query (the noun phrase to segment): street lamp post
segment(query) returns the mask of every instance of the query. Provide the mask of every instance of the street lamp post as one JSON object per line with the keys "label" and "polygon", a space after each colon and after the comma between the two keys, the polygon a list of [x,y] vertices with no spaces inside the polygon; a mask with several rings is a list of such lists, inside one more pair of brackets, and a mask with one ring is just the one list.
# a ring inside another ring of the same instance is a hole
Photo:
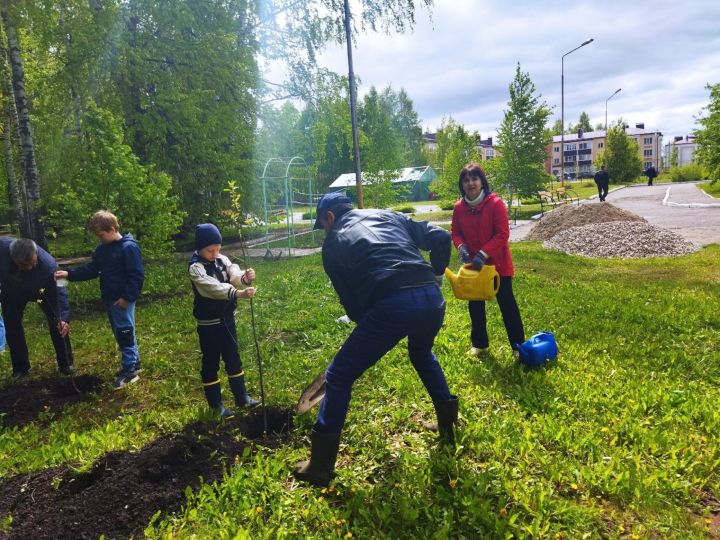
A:
{"label": "street lamp post", "polygon": [[607,115],[607,107],[608,101],[614,97],[615,95],[621,91],[621,88],[618,88],[612,95],[605,100],[605,125],[606,137],[607,135],[608,126]]}
{"label": "street lamp post", "polygon": [[561,120],[562,124],[561,135],[561,186],[564,186],[564,133],[565,129],[564,118],[564,58],[568,55],[582,47],[587,45],[594,41],[594,38],[590,38],[577,47],[561,56]]}

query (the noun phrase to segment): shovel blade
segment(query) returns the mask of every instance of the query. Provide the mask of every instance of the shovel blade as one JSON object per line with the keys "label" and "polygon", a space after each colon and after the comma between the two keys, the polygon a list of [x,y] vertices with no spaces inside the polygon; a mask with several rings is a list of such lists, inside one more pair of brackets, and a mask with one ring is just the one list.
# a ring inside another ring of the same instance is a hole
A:
{"label": "shovel blade", "polygon": [[324,397],[326,388],[325,371],[317,376],[309,386],[304,391],[300,398],[297,406],[296,413],[299,415],[306,413],[316,404],[320,402]]}

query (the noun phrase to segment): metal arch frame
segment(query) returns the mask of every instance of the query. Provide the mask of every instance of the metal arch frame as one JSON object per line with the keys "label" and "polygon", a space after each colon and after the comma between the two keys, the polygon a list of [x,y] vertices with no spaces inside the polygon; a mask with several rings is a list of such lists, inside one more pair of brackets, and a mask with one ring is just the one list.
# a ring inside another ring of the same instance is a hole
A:
{"label": "metal arch frame", "polygon": [[[290,158],[274,157],[267,160],[264,166],[261,178],[262,184],[265,229],[266,249],[269,253],[269,223],[267,193],[266,185],[268,181],[283,180],[283,184],[285,196],[285,206],[288,244],[288,257],[292,257],[292,251],[294,240],[293,232],[294,228],[293,203],[292,196],[293,180],[307,180],[308,184],[308,192],[312,206],[312,177],[308,176],[302,177],[290,176],[290,169],[294,166],[301,166],[307,168],[307,164],[302,156],[294,156]],[[267,176],[268,168],[275,163],[285,165],[285,172],[283,176]],[[314,240],[314,231],[312,234]]]}

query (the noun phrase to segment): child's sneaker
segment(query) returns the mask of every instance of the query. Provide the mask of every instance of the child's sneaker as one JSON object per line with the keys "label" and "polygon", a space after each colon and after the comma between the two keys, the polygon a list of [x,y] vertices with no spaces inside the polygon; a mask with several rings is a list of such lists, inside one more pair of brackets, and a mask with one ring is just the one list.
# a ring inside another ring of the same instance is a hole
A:
{"label": "child's sneaker", "polygon": [[472,357],[476,357],[476,358],[489,353],[489,347],[482,348],[478,348],[473,346],[474,347],[471,347],[467,354]]}
{"label": "child's sneaker", "polygon": [[120,370],[116,375],[113,385],[116,390],[120,389],[124,387],[129,384],[133,383],[139,380],[139,376],[137,372],[133,370],[133,371]]}

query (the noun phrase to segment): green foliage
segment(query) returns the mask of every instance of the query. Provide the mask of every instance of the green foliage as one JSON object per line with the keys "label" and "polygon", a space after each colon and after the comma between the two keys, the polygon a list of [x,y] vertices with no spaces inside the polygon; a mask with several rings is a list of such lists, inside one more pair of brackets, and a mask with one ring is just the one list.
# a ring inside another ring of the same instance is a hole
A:
{"label": "green foliage", "polygon": [[438,204],[442,210],[453,210],[457,199],[453,200],[447,200],[439,201]]}
{"label": "green foliage", "polygon": [[431,184],[431,188],[439,197],[446,198],[459,197],[458,186],[458,180],[460,172],[469,162],[481,162],[481,157],[477,147],[479,135],[477,132],[470,132],[463,126],[456,123],[451,117],[443,120],[436,134],[436,141],[437,147],[435,151],[429,152],[428,158],[432,167],[440,172],[436,180]]}
{"label": "green foliage", "polygon": [[598,155],[595,162],[596,170],[605,165],[608,172],[611,183],[627,183],[638,177],[642,170],[642,161],[639,155],[637,142],[627,136],[624,127],[624,121],[621,117],[608,131],[605,147]]}
{"label": "green foliage", "polygon": [[706,108],[707,114],[699,119],[698,122],[702,127],[696,131],[696,141],[698,145],[698,149],[696,154],[700,163],[709,171],[709,176],[711,180],[716,181],[720,180],[720,83],[706,86],[710,93],[710,102]]}
{"label": "green foliage", "polygon": [[176,233],[182,220],[182,214],[178,209],[178,198],[170,194],[172,185],[170,177],[151,166],[143,166],[124,142],[121,124],[109,111],[99,108],[90,100],[82,120],[83,136],[74,138],[68,145],[68,150],[74,157],[69,169],[65,171],[65,182],[60,191],[48,200],[48,215],[50,222],[61,228],[70,228],[86,221],[93,212],[99,209],[107,209],[118,215],[123,230],[131,231],[142,244],[144,253],[150,256],[166,253],[171,247],[171,236]]}
{"label": "green foliage", "polygon": [[498,157],[488,162],[488,167],[494,178],[494,183],[497,188],[508,193],[519,193],[523,195],[529,195],[539,190],[543,184],[549,180],[549,176],[544,167],[544,163],[547,156],[547,146],[552,140],[544,128],[551,111],[545,101],[540,101],[541,95],[535,95],[536,89],[527,73],[522,72],[518,62],[514,79],[509,86],[510,100],[498,133]]}
{"label": "green foliage", "polygon": [[583,130],[583,132],[588,132],[593,131],[589,116],[584,110],[580,115],[578,122],[574,127],[573,131],[576,132],[579,130]]}
{"label": "green foliage", "polygon": [[672,167],[663,173],[662,180],[665,181],[679,182],[700,180],[708,178],[708,174],[704,167],[698,163],[692,163],[687,165]]}
{"label": "green foliage", "polygon": [[416,211],[415,207],[410,205],[399,205],[394,207],[391,209],[398,212],[409,214],[417,212]]}

